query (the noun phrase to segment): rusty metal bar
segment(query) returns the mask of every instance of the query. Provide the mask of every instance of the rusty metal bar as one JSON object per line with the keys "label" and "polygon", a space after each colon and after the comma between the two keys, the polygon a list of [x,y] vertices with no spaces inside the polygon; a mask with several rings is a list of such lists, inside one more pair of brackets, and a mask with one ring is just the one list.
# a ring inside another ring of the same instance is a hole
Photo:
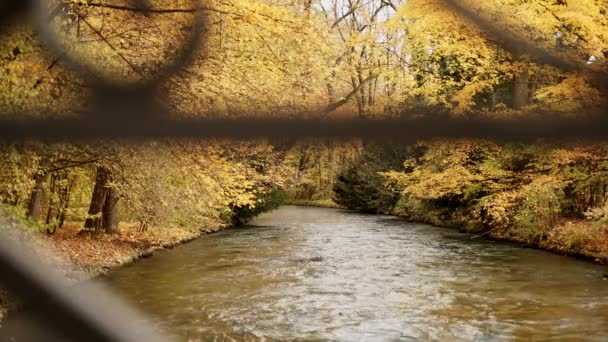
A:
{"label": "rusty metal bar", "polygon": [[159,119],[106,121],[79,119],[0,120],[0,141],[8,142],[29,139],[38,139],[46,141],[87,141],[103,139],[128,139],[132,140],[166,138],[223,138],[250,139],[265,137],[273,139],[334,138],[340,139],[359,138],[374,140],[394,140],[402,142],[415,142],[419,140],[438,138],[473,138],[499,140],[532,141],[536,139],[582,140],[589,141],[606,140],[608,136],[608,115],[592,119],[522,119],[514,120],[458,119],[446,118],[407,120],[387,119],[383,120],[363,119],[338,120],[296,119],[204,119],[173,120]]}

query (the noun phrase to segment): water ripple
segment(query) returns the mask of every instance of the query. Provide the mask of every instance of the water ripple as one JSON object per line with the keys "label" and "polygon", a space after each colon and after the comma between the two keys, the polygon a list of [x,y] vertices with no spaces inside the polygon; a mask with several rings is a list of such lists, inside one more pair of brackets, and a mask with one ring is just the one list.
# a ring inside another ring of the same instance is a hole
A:
{"label": "water ripple", "polygon": [[602,341],[608,334],[608,282],[601,279],[606,271],[604,267],[508,244],[471,239],[452,230],[410,223],[393,217],[362,215],[340,210],[288,206],[259,218],[251,226],[212,235],[117,271],[107,281],[142,308],[157,318],[162,326],[188,341],[326,340],[331,341],[557,340]]}

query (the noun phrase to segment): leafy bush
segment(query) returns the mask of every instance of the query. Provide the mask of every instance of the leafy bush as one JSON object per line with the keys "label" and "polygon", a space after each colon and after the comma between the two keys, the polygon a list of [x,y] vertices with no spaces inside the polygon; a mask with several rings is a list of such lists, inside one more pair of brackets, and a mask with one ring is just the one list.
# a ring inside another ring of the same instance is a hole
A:
{"label": "leafy bush", "polygon": [[432,201],[424,200],[408,196],[402,196],[399,200],[393,211],[399,215],[415,221],[424,222],[440,226],[448,224],[445,219],[445,212],[436,206]]}
{"label": "leafy bush", "polygon": [[354,162],[352,166],[338,176],[338,179],[334,187],[334,196],[333,200],[338,204],[344,207],[364,212],[377,213],[388,213],[392,211],[400,197],[400,190],[386,185],[386,178],[380,173],[390,170],[404,170],[403,161],[412,152],[402,146],[392,147],[385,145],[377,145],[373,144],[365,147],[359,159]]}
{"label": "leafy bush", "polygon": [[[608,218],[607,209],[608,180],[604,158],[606,147],[602,145],[572,146],[566,147],[548,144],[499,144],[481,141],[433,141],[424,143],[427,147],[423,154],[405,160],[406,170],[382,172],[386,184],[400,192],[400,198],[393,212],[410,219],[438,225],[450,225],[469,231],[485,231],[492,237],[514,240],[531,245],[543,245],[553,231],[563,225],[564,218],[591,220],[590,224],[604,224]],[[588,233],[583,241],[579,238],[581,234],[577,231],[575,235],[558,239],[561,245],[589,245]]]}
{"label": "leafy bush", "polygon": [[541,176],[528,185],[524,186],[518,194],[516,208],[513,218],[513,225],[512,234],[517,240],[531,244],[537,244],[546,236],[547,232],[557,224],[557,220],[561,211],[560,202],[563,197],[562,182],[550,176]]}
{"label": "leafy bush", "polygon": [[247,204],[233,208],[233,215],[232,219],[235,224],[242,224],[267,211],[275,209],[282,205],[285,202],[286,194],[284,190],[275,186],[269,191],[263,194],[259,194],[254,204]]}

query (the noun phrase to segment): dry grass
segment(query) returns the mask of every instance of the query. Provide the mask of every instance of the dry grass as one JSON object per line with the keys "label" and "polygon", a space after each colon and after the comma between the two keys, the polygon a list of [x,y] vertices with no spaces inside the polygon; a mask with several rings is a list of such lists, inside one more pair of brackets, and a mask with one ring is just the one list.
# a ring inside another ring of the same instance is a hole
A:
{"label": "dry grass", "polygon": [[574,221],[569,220],[561,222],[550,231],[545,239],[540,244],[541,248],[564,254],[582,256],[604,264],[608,263],[608,226],[601,224],[583,220]]}
{"label": "dry grass", "polygon": [[144,231],[139,230],[137,225],[125,223],[119,225],[120,234],[80,234],[81,228],[81,223],[68,223],[54,234],[44,234],[44,240],[48,241],[51,249],[58,254],[63,256],[87,272],[98,273],[104,269],[115,267],[131,261],[156,249],[172,246],[196,238],[202,234],[219,230],[226,226],[218,222],[212,228],[198,229],[173,228],[151,229]]}
{"label": "dry grass", "polygon": [[[144,232],[140,231],[137,225],[125,223],[119,225],[120,234],[96,234],[80,234],[82,223],[71,222],[67,223],[53,234],[32,232],[27,234],[35,245],[40,244],[40,248],[35,247],[38,257],[43,259],[63,274],[71,282],[76,282],[103,274],[109,270],[129,263],[143,256],[149,255],[155,250],[174,246],[195,239],[203,234],[218,231],[227,227],[225,223],[213,221],[205,223],[203,228],[199,229],[174,228],[150,229]],[[7,295],[6,291],[0,288],[0,323],[9,311],[15,309],[14,299]]]}

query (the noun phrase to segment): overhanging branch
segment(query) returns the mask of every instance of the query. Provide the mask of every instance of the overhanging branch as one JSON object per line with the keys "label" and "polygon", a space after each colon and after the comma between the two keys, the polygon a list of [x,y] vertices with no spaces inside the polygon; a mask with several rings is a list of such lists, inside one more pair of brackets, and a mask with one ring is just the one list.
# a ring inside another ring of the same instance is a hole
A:
{"label": "overhanging branch", "polygon": [[367,78],[361,82],[348,94],[337,101],[329,104],[323,111],[324,114],[327,114],[335,110],[345,104],[358,92],[359,92],[361,88],[371,81],[377,78],[379,76],[372,76]]}

